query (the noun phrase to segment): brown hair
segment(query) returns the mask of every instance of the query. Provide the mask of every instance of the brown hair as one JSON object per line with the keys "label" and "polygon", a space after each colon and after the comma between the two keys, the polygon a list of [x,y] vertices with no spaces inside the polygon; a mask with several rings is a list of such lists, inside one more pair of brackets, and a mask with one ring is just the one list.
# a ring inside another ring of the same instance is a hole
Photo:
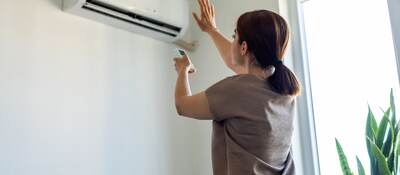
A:
{"label": "brown hair", "polygon": [[283,95],[287,95],[296,96],[300,94],[300,84],[296,76],[289,68],[282,64],[282,60],[288,45],[289,37],[289,30],[286,21],[279,15],[273,12],[266,10],[256,10],[258,11],[247,12],[240,16],[237,23],[237,31],[239,38],[239,45],[246,41],[249,50],[255,57],[258,64],[264,69],[272,64],[275,68],[275,72],[267,80],[272,86],[273,90]]}

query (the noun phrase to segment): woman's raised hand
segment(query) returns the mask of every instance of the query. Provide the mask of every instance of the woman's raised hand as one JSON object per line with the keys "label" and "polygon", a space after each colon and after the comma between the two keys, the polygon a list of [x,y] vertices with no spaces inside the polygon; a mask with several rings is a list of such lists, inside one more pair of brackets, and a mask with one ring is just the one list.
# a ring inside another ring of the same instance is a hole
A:
{"label": "woman's raised hand", "polygon": [[181,73],[181,71],[185,71],[185,73],[189,73],[192,74],[196,72],[196,68],[194,66],[191,62],[188,56],[184,55],[186,56],[180,57],[178,57],[174,58],[175,66],[175,71],[176,69],[177,73]]}
{"label": "woman's raised hand", "polygon": [[213,4],[208,1],[210,0],[198,0],[199,6],[200,4],[201,13],[201,17],[199,17],[196,13],[192,12],[193,16],[201,30],[208,33],[214,30],[217,30],[215,19],[215,9]]}

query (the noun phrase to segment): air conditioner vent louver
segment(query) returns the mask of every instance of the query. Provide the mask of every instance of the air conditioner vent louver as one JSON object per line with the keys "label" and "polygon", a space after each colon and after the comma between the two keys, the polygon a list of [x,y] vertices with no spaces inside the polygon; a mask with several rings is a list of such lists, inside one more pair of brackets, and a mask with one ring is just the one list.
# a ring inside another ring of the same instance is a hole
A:
{"label": "air conditioner vent louver", "polygon": [[131,32],[178,45],[181,47],[189,49],[194,47],[194,44],[187,42],[183,39],[188,28],[189,20],[189,8],[187,0],[63,0],[63,9],[68,12],[99,22]]}
{"label": "air conditioner vent louver", "polygon": [[[92,11],[111,17],[127,22],[152,30],[163,33],[167,35],[174,37],[178,36],[177,35],[181,30],[181,28],[153,19],[146,17],[136,13],[131,12],[126,10],[100,1],[94,0],[87,0],[87,1],[83,7],[85,9]],[[139,21],[144,22],[158,27],[151,27],[137,22],[135,21]],[[158,29],[159,28],[164,28],[171,31],[171,32],[166,31]]]}

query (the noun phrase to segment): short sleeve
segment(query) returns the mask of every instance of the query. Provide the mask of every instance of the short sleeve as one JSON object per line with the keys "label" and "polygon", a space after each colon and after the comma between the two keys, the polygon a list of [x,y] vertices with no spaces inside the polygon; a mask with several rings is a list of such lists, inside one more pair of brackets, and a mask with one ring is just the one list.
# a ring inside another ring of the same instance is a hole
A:
{"label": "short sleeve", "polygon": [[232,77],[228,77],[218,82],[210,87],[206,89],[205,93],[207,98],[210,110],[213,116],[214,120],[219,121],[225,120],[229,118],[236,117],[236,111],[240,111],[241,107],[240,100],[241,93],[239,85]]}

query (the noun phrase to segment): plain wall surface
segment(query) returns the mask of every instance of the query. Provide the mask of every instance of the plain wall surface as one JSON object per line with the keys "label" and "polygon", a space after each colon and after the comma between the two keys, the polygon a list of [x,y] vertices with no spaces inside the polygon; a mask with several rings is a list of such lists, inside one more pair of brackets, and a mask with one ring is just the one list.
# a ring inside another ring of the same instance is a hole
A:
{"label": "plain wall surface", "polygon": [[[198,126],[201,122],[177,117],[173,99],[176,75],[172,60],[176,54],[173,45],[134,34],[63,12],[60,7],[61,0],[0,0],[0,161],[0,175],[99,175],[103,174],[112,175],[132,174],[137,175],[168,175],[209,174],[211,165],[210,160],[202,157],[211,151],[198,146],[210,138],[199,134]],[[200,164],[207,164],[207,169],[200,169]]]}

